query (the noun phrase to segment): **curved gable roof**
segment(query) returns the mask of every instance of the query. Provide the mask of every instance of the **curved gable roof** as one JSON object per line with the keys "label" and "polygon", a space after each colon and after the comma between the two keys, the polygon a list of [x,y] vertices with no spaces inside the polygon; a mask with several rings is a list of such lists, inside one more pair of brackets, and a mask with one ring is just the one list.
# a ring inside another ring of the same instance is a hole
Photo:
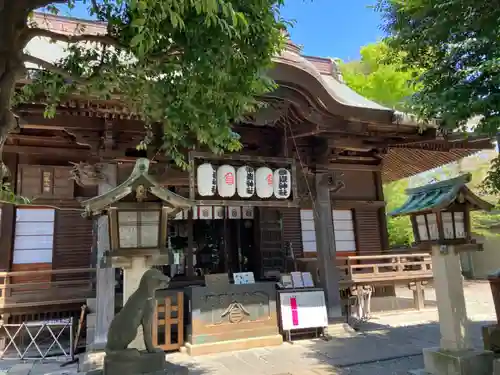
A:
{"label": "curved gable roof", "polygon": [[[300,49],[290,41],[281,55],[274,58],[276,65],[270,72],[270,76],[282,86],[292,85],[308,91],[321,103],[328,112],[356,121],[382,122],[387,124],[418,125],[416,121],[410,116],[396,112],[389,108],[380,105],[358,94],[347,86],[342,80],[335,62],[331,59],[316,57],[307,57],[300,54]],[[34,20],[38,26],[63,34],[75,34],[79,33],[106,34],[106,23],[35,13]],[[66,44],[61,42],[52,42],[45,38],[38,37],[29,42],[25,51],[36,57],[52,62],[64,57]],[[35,67],[31,64],[27,64],[28,68]]]}

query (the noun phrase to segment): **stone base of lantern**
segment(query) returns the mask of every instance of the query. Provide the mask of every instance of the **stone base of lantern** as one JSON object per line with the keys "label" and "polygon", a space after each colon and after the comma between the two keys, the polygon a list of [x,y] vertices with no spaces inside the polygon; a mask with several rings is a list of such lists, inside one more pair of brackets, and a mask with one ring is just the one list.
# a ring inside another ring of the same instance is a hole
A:
{"label": "stone base of lantern", "polygon": [[496,324],[488,325],[482,327],[483,346],[485,350],[489,350],[495,353],[500,353],[500,325]]}
{"label": "stone base of lantern", "polygon": [[484,350],[477,350],[473,349],[460,351],[448,351],[438,348],[428,348],[423,349],[424,365],[425,369],[413,370],[408,373],[414,375],[489,375],[493,374],[493,369],[494,357],[493,352]]}

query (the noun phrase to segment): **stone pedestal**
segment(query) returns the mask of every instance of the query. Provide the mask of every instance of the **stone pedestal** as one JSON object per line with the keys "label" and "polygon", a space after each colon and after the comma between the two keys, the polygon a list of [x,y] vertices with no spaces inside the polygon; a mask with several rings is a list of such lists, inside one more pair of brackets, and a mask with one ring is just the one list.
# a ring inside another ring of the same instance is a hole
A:
{"label": "stone pedestal", "polygon": [[122,351],[107,354],[104,360],[104,375],[123,375],[150,374],[164,371],[166,367],[165,353],[162,350],[154,353],[141,352],[135,349],[127,349]]}
{"label": "stone pedestal", "polygon": [[470,349],[471,347],[469,340],[468,329],[468,323],[465,299],[463,289],[463,278],[461,272],[460,254],[455,253],[453,246],[449,246],[446,248],[438,246],[433,246],[432,251],[432,263],[435,289],[439,319],[441,337],[440,348],[449,351]]}
{"label": "stone pedestal", "polygon": [[477,350],[472,349],[457,351],[447,351],[440,348],[428,348],[423,350],[424,363],[426,372],[433,375],[491,375],[493,370],[493,353],[489,351]]}
{"label": "stone pedestal", "polygon": [[486,350],[489,350],[495,353],[500,353],[500,326],[496,324],[488,325],[482,327],[483,348]]}
{"label": "stone pedestal", "polygon": [[491,375],[493,368],[493,353],[489,351],[477,350],[473,349],[469,341],[468,331],[468,323],[465,300],[463,290],[463,281],[459,254],[455,252],[453,246],[444,247],[440,246],[433,246],[432,255],[433,272],[439,318],[441,339],[439,348],[429,348],[423,350],[425,370],[420,374],[445,375]]}
{"label": "stone pedestal", "polygon": [[78,373],[90,373],[96,371],[102,371],[104,364],[104,359],[106,355],[104,350],[98,350],[94,351],[87,349],[87,351],[80,356],[78,366]]}
{"label": "stone pedestal", "polygon": [[500,375],[500,359],[495,359],[493,362],[493,375]]}
{"label": "stone pedestal", "polygon": [[[146,271],[150,268],[146,257],[132,257],[129,267],[123,267],[123,306],[128,299],[137,289],[139,285],[141,278]],[[132,342],[129,346],[129,348],[134,348],[140,350],[145,350],[143,335],[143,331],[141,326],[139,326],[136,338]]]}

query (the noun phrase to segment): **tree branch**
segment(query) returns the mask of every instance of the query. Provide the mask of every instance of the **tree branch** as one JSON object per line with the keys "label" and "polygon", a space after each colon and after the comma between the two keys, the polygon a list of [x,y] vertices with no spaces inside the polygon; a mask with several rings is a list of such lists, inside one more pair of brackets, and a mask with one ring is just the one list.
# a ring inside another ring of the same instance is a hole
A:
{"label": "tree branch", "polygon": [[69,35],[59,33],[46,29],[36,27],[28,28],[24,36],[27,43],[28,42],[35,37],[46,37],[54,40],[68,43],[87,42],[92,42],[99,43],[116,47],[121,47],[117,40],[107,35],[97,34],[91,34]]}
{"label": "tree branch", "polygon": [[37,65],[43,69],[62,76],[62,77],[77,83],[85,84],[85,80],[80,77],[76,77],[72,75],[66,70],[44,60],[34,56],[27,54],[22,54],[22,61],[27,62]]}
{"label": "tree branch", "polygon": [[48,6],[49,5],[54,3],[58,3],[63,4],[68,2],[68,0],[28,0],[27,3],[30,8],[34,8],[34,9]]}

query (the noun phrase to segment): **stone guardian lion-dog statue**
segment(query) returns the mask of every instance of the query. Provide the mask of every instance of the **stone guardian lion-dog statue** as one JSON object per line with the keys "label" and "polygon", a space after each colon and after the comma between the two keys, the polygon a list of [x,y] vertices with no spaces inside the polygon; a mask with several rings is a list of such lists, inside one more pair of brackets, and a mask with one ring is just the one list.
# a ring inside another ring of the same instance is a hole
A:
{"label": "stone guardian lion-dog statue", "polygon": [[156,351],[152,341],[152,335],[153,317],[155,305],[155,291],[169,286],[170,278],[156,269],[150,269],[143,274],[137,289],[129,298],[119,313],[114,318],[111,322],[107,337],[106,352],[114,352],[127,349],[129,344],[135,339],[138,328],[142,325],[146,350],[151,353]]}
{"label": "stone guardian lion-dog statue", "polygon": [[[164,352],[153,345],[152,336],[153,318],[155,306],[155,291],[167,287],[171,279],[156,269],[150,269],[143,274],[137,289],[128,299],[121,310],[113,319],[108,330],[107,341],[105,349],[106,355],[104,359],[104,375],[123,375],[152,374],[165,369],[167,365]],[[146,351],[141,352],[136,349],[128,348],[129,344],[135,339],[139,326],[142,326]]]}

